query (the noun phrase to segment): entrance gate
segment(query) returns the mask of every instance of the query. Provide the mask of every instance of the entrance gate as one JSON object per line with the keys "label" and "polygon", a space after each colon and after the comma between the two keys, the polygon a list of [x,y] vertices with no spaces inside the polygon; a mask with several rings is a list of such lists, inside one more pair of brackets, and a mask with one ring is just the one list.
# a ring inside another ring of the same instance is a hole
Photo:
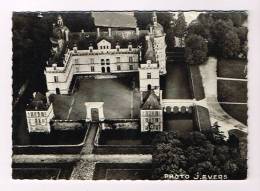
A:
{"label": "entrance gate", "polygon": [[103,106],[104,102],[85,102],[86,110],[86,121],[104,121],[105,118],[104,117]]}

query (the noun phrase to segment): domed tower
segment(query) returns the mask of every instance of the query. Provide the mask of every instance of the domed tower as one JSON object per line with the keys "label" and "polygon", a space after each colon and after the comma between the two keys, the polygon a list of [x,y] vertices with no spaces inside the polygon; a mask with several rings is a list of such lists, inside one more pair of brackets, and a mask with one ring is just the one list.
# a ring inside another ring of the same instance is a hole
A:
{"label": "domed tower", "polygon": [[154,41],[154,48],[155,52],[156,60],[159,64],[160,72],[160,74],[166,74],[166,44],[165,39],[166,33],[165,35],[164,30],[162,26],[162,25],[157,22],[157,16],[155,12],[153,12],[153,16],[152,18],[153,24],[153,28],[152,33]]}

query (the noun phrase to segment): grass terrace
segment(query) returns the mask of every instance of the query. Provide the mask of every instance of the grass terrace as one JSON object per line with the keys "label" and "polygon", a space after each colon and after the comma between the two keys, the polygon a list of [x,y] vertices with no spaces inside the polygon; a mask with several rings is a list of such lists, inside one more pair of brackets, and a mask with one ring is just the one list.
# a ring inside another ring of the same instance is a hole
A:
{"label": "grass terrace", "polygon": [[98,163],[95,165],[95,169],[93,179],[96,180],[147,180],[151,179],[152,169],[152,165],[150,164],[124,163],[116,163],[118,164],[112,163]]}
{"label": "grass terrace", "polygon": [[218,92],[218,100],[221,102],[235,102],[246,103],[247,101],[247,82],[245,81],[238,81],[222,80],[218,80],[217,84]]}
{"label": "grass terrace", "polygon": [[217,70],[218,74],[217,72],[218,77],[234,78],[245,79],[246,77],[246,73],[244,73],[245,66],[247,65],[247,61],[246,60],[236,59],[235,60],[231,59],[223,59],[219,61],[218,60]]}
{"label": "grass terrace", "polygon": [[244,124],[247,125],[247,121],[248,117],[247,113],[248,109],[247,104],[221,104],[221,106],[228,114]]}

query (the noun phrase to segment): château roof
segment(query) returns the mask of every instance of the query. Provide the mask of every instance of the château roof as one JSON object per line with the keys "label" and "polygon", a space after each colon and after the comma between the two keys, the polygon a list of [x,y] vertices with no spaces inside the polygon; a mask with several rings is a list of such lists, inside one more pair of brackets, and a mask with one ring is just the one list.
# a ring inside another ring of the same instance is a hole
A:
{"label": "ch\u00e2teau roof", "polygon": [[37,93],[34,93],[34,97],[30,104],[27,106],[27,110],[32,110],[36,111],[47,110],[48,108],[48,106],[47,101],[45,96],[39,92],[35,92]]}
{"label": "ch\u00e2teau roof", "polygon": [[107,27],[116,28],[135,28],[137,27],[137,23],[136,19],[133,15],[127,14],[120,12],[93,12],[92,15],[93,19],[94,17],[94,22],[95,26]]}
{"label": "ch\u00e2teau roof", "polygon": [[161,106],[159,100],[154,91],[150,91],[149,94],[148,98],[145,100],[143,106],[142,104],[142,109],[145,110],[154,110],[161,109]]}

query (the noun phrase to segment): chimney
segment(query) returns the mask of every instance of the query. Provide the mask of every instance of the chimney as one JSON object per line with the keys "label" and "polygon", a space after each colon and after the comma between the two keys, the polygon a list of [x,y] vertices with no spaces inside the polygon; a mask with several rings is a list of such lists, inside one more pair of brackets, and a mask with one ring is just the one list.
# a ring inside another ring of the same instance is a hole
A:
{"label": "chimney", "polygon": [[65,39],[67,43],[69,40],[69,31],[67,30],[65,30]]}
{"label": "chimney", "polygon": [[51,24],[53,25],[53,28],[55,28],[55,23]]}
{"label": "chimney", "polygon": [[91,43],[90,42],[89,51],[92,52],[93,52],[93,47]]}
{"label": "chimney", "polygon": [[150,26],[150,31],[149,31],[151,35],[153,32],[153,28],[154,27]]}
{"label": "chimney", "polygon": [[37,92],[33,92],[33,98],[35,98]]}
{"label": "chimney", "polygon": [[120,46],[118,42],[117,42],[116,46],[116,50],[119,51],[120,50]]}
{"label": "chimney", "polygon": [[140,33],[139,28],[140,27],[136,27],[136,34],[138,37]]}
{"label": "chimney", "polygon": [[97,37],[100,37],[100,29],[101,28],[97,27]]}
{"label": "chimney", "polygon": [[150,38],[150,36],[148,35],[145,36],[146,41],[148,41]]}
{"label": "chimney", "polygon": [[129,51],[132,51],[132,43],[130,41],[128,47]]}
{"label": "chimney", "polygon": [[84,34],[84,29],[81,29],[81,33]]}
{"label": "chimney", "polygon": [[77,51],[78,49],[76,44],[74,44],[73,48],[73,52],[76,53],[77,53]]}
{"label": "chimney", "polygon": [[51,94],[48,90],[45,95],[46,97],[47,104],[50,105],[51,104],[50,97]]}
{"label": "chimney", "polygon": [[110,38],[112,36],[111,32],[111,28],[108,28],[108,34]]}

